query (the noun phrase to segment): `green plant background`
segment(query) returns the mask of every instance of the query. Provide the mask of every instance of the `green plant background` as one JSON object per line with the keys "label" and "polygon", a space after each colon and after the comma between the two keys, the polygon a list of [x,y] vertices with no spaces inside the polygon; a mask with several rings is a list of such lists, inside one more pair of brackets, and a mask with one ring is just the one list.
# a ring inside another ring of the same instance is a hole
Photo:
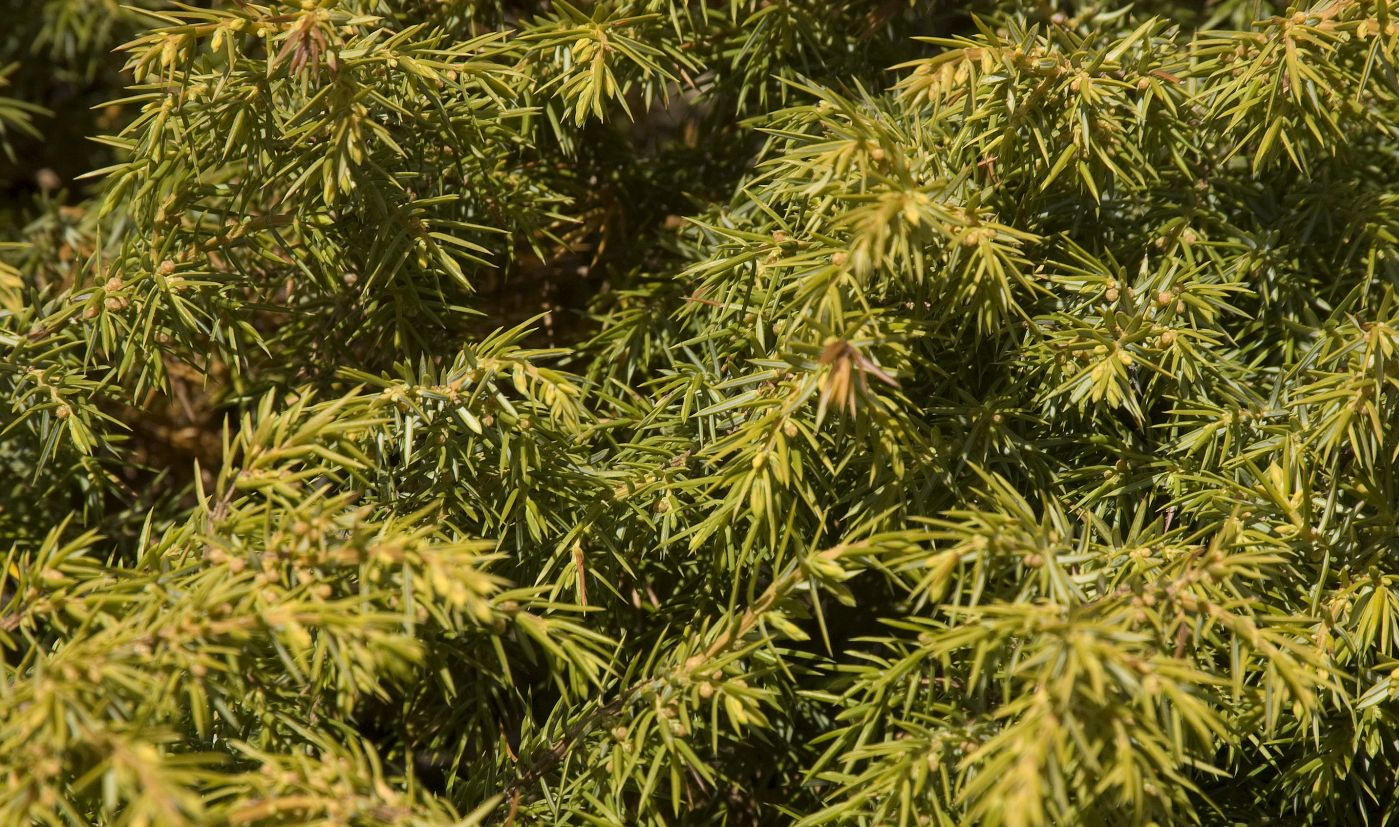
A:
{"label": "green plant background", "polygon": [[1386,824],[1399,815],[1399,306],[1399,19],[1389,1],[943,4],[918,0],[610,0],[599,2],[0,0],[0,557],[0,824],[942,824]]}

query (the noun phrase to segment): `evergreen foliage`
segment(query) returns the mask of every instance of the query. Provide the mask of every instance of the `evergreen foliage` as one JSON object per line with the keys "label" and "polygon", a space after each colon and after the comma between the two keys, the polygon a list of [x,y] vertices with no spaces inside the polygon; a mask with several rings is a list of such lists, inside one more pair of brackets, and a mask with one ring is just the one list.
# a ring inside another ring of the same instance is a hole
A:
{"label": "evergreen foliage", "polygon": [[0,35],[0,453],[0,824],[735,824],[1389,824],[1399,813],[1399,11],[1389,0],[1332,0],[1291,8],[1258,0],[940,4],[909,0],[521,0],[211,0],[0,0],[9,31]]}

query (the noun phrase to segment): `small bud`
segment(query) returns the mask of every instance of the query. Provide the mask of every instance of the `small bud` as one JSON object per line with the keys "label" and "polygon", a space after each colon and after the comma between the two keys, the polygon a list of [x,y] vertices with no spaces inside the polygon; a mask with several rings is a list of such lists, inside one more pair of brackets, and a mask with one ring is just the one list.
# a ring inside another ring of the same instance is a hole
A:
{"label": "small bud", "polygon": [[167,276],[171,275],[175,272],[176,266],[175,262],[169,259],[166,259],[160,263],[158,270],[159,274],[163,276]]}
{"label": "small bud", "polygon": [[1113,287],[1108,289],[1104,294],[1106,299],[1111,302],[1114,302],[1118,300],[1120,294],[1117,288]]}

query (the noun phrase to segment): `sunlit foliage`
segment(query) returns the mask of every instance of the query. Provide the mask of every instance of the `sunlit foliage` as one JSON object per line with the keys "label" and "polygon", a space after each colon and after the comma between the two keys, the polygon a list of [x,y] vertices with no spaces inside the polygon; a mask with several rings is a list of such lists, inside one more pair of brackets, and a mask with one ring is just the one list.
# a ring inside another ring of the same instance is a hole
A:
{"label": "sunlit foliage", "polygon": [[[1388,0],[1144,4],[760,0],[145,2],[40,0],[0,6],[17,24],[0,49],[0,471],[0,824],[767,824],[948,825],[1388,823],[1399,817],[1399,12]],[[34,168],[79,144],[78,170]]]}

